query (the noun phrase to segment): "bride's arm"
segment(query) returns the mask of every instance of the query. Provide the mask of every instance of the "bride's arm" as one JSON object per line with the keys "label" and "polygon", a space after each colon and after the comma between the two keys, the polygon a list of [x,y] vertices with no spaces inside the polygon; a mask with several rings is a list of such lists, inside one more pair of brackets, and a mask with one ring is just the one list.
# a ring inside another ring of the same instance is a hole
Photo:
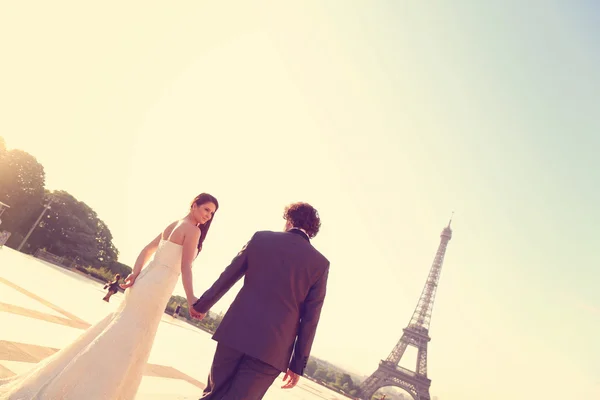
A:
{"label": "bride's arm", "polygon": [[150,258],[156,251],[160,243],[163,233],[167,235],[171,233],[176,226],[178,221],[172,223],[162,232],[149,243],[142,250],[137,258],[132,272],[130,276],[133,275],[137,277]]}
{"label": "bride's arm", "polygon": [[119,285],[121,288],[126,289],[132,286],[140,273],[143,267],[147,262],[150,257],[156,252],[162,236],[162,232],[154,239],[144,247],[137,258],[133,269],[131,273],[125,278],[124,283]]}
{"label": "bride's arm", "polygon": [[143,267],[148,261],[152,255],[156,252],[162,236],[162,232],[154,239],[144,247],[144,248],[140,253],[136,260],[132,273],[132,275],[138,276],[141,271]]}
{"label": "bride's arm", "polygon": [[192,274],[192,264],[197,254],[197,247],[201,232],[199,228],[193,226],[188,229],[185,236],[183,244],[183,249],[181,267],[182,281],[188,303],[191,305],[197,300],[194,294]]}

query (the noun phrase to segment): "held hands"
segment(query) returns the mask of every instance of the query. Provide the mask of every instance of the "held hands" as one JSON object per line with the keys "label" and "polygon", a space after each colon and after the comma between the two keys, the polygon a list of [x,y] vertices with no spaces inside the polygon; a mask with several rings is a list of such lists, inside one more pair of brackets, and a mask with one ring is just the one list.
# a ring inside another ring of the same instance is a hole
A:
{"label": "held hands", "polygon": [[284,385],[281,387],[284,389],[290,389],[296,386],[301,376],[297,374],[289,369],[288,369],[283,379]]}
{"label": "held hands", "polygon": [[134,283],[138,275],[136,274],[130,273],[126,278],[123,284],[119,284],[122,289],[126,289],[132,286],[133,286]]}
{"label": "held hands", "polygon": [[191,317],[195,319],[202,320],[206,315],[206,313],[201,313],[195,310],[193,306],[196,302],[198,300],[195,296],[191,296],[188,300],[188,310]]}
{"label": "held hands", "polygon": [[189,313],[191,317],[198,320],[202,320],[205,318],[206,314],[207,313],[201,313],[197,312],[193,307],[191,308],[189,308]]}

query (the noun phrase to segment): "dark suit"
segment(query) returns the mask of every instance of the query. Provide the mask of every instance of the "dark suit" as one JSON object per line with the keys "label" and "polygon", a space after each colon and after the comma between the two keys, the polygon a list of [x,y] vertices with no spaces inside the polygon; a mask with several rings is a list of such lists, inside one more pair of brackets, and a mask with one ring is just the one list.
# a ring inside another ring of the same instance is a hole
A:
{"label": "dark suit", "polygon": [[301,230],[293,229],[287,232],[258,231],[216,281],[193,306],[196,311],[205,313],[244,275],[244,284],[236,298],[225,315],[213,337],[219,343],[203,399],[261,399],[279,373],[289,369],[302,376],[309,357],[325,296],[329,267],[329,261],[311,245],[307,236]]}

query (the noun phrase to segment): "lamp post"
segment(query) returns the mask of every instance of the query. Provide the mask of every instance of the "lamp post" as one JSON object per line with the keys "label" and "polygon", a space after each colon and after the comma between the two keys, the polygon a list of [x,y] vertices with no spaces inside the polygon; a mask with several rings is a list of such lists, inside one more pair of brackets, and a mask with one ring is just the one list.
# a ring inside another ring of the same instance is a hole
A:
{"label": "lamp post", "polygon": [[[8,207],[9,209],[10,207],[10,206],[1,202],[0,203],[0,217]],[[0,221],[0,225],[2,223],[1,219]]]}
{"label": "lamp post", "polygon": [[44,208],[34,224],[32,226],[27,234],[23,240],[20,244],[17,249],[17,251],[20,251],[21,249],[27,241],[31,234],[38,225],[46,211],[52,207],[50,206],[53,200],[50,199],[48,203],[44,206]]}

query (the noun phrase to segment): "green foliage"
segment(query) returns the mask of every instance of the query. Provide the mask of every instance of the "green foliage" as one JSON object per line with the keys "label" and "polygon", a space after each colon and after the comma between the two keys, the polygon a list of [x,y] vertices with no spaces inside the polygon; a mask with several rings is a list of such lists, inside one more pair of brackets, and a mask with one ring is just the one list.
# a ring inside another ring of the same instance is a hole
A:
{"label": "green foliage", "polygon": [[7,150],[3,138],[0,142],[0,201],[10,206],[9,210],[2,215],[2,229],[13,233],[7,244],[12,247],[17,247],[20,242],[18,239],[24,237],[30,227],[34,223],[42,208],[44,194],[45,174],[43,166],[31,155],[21,150]]}
{"label": "green foliage", "polygon": [[120,274],[123,279],[127,277],[132,271],[132,268],[128,266],[117,261],[112,261],[114,262],[109,263],[107,268],[114,274]]}
{"label": "green foliage", "polygon": [[314,380],[335,391],[343,393],[352,396],[356,395],[360,382],[360,378],[355,376],[354,378],[344,370],[326,361],[311,356],[304,371],[306,376]]}
{"label": "green foliage", "polygon": [[[82,267],[85,271],[89,275],[106,282],[112,282],[114,278],[114,273],[108,269],[109,268],[103,267],[98,269],[91,267]],[[81,270],[80,267],[79,270]]]}
{"label": "green foliage", "polygon": [[223,317],[223,314],[215,315],[209,312],[202,321],[191,318],[186,298],[174,294],[169,301],[166,307],[165,312],[171,315],[173,314],[178,304],[181,305],[180,313],[178,318],[187,320],[187,322],[202,329],[211,333],[214,333],[219,325]]}
{"label": "green foliage", "polygon": [[308,362],[306,367],[305,372],[308,376],[314,376],[318,366],[315,360],[311,358]]}
{"label": "green foliage", "polygon": [[16,248],[21,242],[46,205],[52,200],[51,206],[29,238],[22,251],[32,253],[42,247],[50,253],[68,260],[66,265],[74,267],[100,279],[105,280],[109,276],[111,281],[117,272],[124,278],[131,272],[131,268],[117,261],[118,251],[112,242],[112,235],[108,227],[88,205],[76,199],[66,191],[48,192],[45,188],[45,175],[43,166],[31,155],[21,150],[7,150],[4,139],[0,136],[0,201],[11,206],[3,215],[2,230],[9,230],[12,234],[7,245]]}
{"label": "green foliage", "polygon": [[79,271],[84,273],[89,274],[89,273],[86,267],[80,266],[81,265],[77,265],[76,264],[75,269],[79,270]]}
{"label": "green foliage", "polygon": [[50,208],[28,241],[33,248],[45,247],[50,253],[74,260],[78,264],[90,265],[97,268],[104,266],[109,266],[115,261],[119,253],[112,242],[112,236],[107,226],[88,205],[79,201],[65,191],[46,192],[46,201],[53,200]]}

